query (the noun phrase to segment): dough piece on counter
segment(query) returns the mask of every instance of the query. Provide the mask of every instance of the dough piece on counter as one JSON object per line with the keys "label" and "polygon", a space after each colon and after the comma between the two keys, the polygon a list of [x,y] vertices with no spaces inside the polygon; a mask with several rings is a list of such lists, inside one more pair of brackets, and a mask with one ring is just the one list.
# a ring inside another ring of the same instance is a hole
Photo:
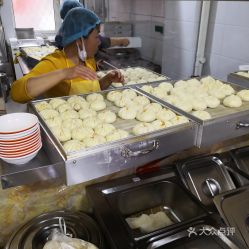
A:
{"label": "dough piece on counter", "polygon": [[162,110],[163,109],[161,105],[157,103],[151,103],[147,105],[144,107],[144,110],[150,110],[154,112],[156,114]]}
{"label": "dough piece on counter", "polygon": [[104,110],[106,108],[106,104],[105,101],[93,101],[95,102],[91,102],[90,107],[92,110],[99,111]]}
{"label": "dough piece on counter", "polygon": [[82,102],[76,102],[70,103],[70,107],[71,106],[73,110],[78,111],[82,109],[88,109],[89,107],[89,103],[85,101],[86,102],[80,101]]}
{"label": "dough piece on counter", "polygon": [[211,119],[211,115],[206,111],[193,111],[192,114],[198,118],[202,120],[206,120]]}
{"label": "dough piece on counter", "polygon": [[157,87],[156,86],[151,94],[158,98],[162,99],[168,95],[166,90],[163,88]]}
{"label": "dough piece on counter", "polygon": [[105,143],[106,143],[106,139],[103,136],[95,135],[94,136],[90,138],[86,138],[84,141],[84,142],[86,146],[86,147],[90,147],[99,145]]}
{"label": "dough piece on counter", "polygon": [[155,127],[150,123],[140,123],[136,125],[135,125],[133,129],[133,133],[136,135],[140,135],[146,133],[151,132],[155,130]]}
{"label": "dough piece on counter", "polygon": [[154,111],[149,109],[146,109],[142,111],[137,113],[136,118],[138,120],[142,122],[151,122],[155,120],[156,119],[156,115]]}
{"label": "dough piece on counter", "polygon": [[137,114],[137,110],[135,108],[131,108],[133,107],[131,106],[127,107],[124,107],[119,110],[118,115],[121,118],[125,120],[130,120],[135,119]]}
{"label": "dough piece on counter", "polygon": [[122,94],[123,96],[132,100],[136,97],[137,97],[137,95],[135,91],[131,89],[126,89],[122,91]]}
{"label": "dough piece on counter", "polygon": [[208,108],[215,108],[219,106],[220,104],[220,100],[217,98],[213,96],[208,96],[204,97],[204,100]]}
{"label": "dough piece on counter", "polygon": [[108,142],[110,142],[126,138],[130,135],[129,134],[127,131],[119,129],[116,130],[110,134],[106,136],[107,143]]}
{"label": "dough piece on counter", "polygon": [[67,99],[67,101],[69,104],[74,103],[79,103],[87,101],[83,98],[83,97],[75,95],[72,96]]}
{"label": "dough piece on counter", "polygon": [[108,124],[105,123],[101,124],[94,128],[95,134],[99,135],[104,137],[114,132],[116,128],[111,124]]}
{"label": "dough piece on counter", "polygon": [[200,80],[202,84],[211,84],[215,83],[215,79],[210,76],[206,76],[208,77],[203,78]]}
{"label": "dough piece on counter", "polygon": [[73,152],[78,151],[85,148],[85,147],[84,143],[79,141],[80,140],[70,140],[66,142],[65,143],[63,146],[65,151],[69,153],[69,152]]}
{"label": "dough piece on counter", "polygon": [[89,109],[83,109],[79,111],[79,117],[84,120],[84,119],[97,116],[97,112],[95,110]]}
{"label": "dough piece on counter", "polygon": [[242,101],[240,97],[236,95],[231,95],[227,97],[223,100],[223,105],[229,107],[233,108],[240,107],[242,105]]}
{"label": "dough piece on counter", "polygon": [[192,78],[192,79],[187,80],[187,87],[200,87],[201,86],[201,82],[197,79],[196,78]]}
{"label": "dough piece on counter", "polygon": [[105,76],[106,74],[104,72],[100,71],[98,72],[97,73],[98,78],[101,78]]}
{"label": "dough piece on counter", "polygon": [[61,116],[62,120],[79,118],[79,116],[78,112],[77,112],[73,110],[69,110],[61,114]]}
{"label": "dough piece on counter", "polygon": [[224,93],[227,97],[228,96],[231,95],[235,93],[235,91],[232,86],[231,86],[227,84],[223,84],[223,87],[222,85],[221,89]]}
{"label": "dough piece on counter", "polygon": [[[122,87],[123,85],[123,83],[114,82],[111,84],[115,87]],[[127,82],[124,83],[128,84],[130,82],[125,83]]]}
{"label": "dough piece on counter", "polygon": [[172,126],[172,123],[169,121],[163,121],[156,119],[158,120],[156,120],[151,123],[155,128],[156,130],[166,128]]}
{"label": "dough piece on counter", "polygon": [[70,104],[66,103],[67,104],[63,104],[59,106],[58,107],[57,109],[60,114],[70,110],[72,110],[72,108]]}
{"label": "dough piece on counter", "polygon": [[148,105],[150,102],[150,101],[147,97],[143,96],[138,96],[132,100],[135,102],[133,103],[138,104],[144,106]]}
{"label": "dough piece on counter", "polygon": [[121,98],[122,94],[120,91],[110,91],[109,93],[108,91],[107,98],[108,100],[112,102],[115,102],[115,100]]}
{"label": "dough piece on counter", "polygon": [[35,105],[36,110],[39,112],[40,112],[46,109],[52,109],[52,106],[48,103],[46,101],[42,101],[36,104]]}
{"label": "dough piece on counter", "polygon": [[57,109],[60,105],[68,103],[66,101],[66,100],[59,98],[54,98],[56,99],[51,99],[49,103],[53,108],[53,109]]}
{"label": "dough piece on counter", "polygon": [[72,131],[72,138],[75,140],[83,141],[86,138],[93,137],[94,135],[94,130],[92,128],[86,127],[80,127],[78,128],[77,128],[73,130]]}
{"label": "dough piece on counter", "polygon": [[51,128],[52,131],[56,137],[60,142],[65,142],[71,140],[71,131],[68,129],[58,127],[55,127]]}
{"label": "dough piece on counter", "polygon": [[164,89],[164,91],[169,92],[173,89],[173,85],[171,83],[167,82],[163,82],[159,84],[158,87]]}
{"label": "dough piece on counter", "polygon": [[56,110],[50,109],[45,109],[41,111],[39,112],[41,113],[39,113],[43,119],[47,120],[48,119],[52,119],[58,116],[59,116],[59,114]]}
{"label": "dough piece on counter", "polygon": [[174,104],[175,106],[182,110],[186,112],[191,112],[193,107],[192,103],[190,101],[186,101],[178,99]]}
{"label": "dough piece on counter", "polygon": [[98,119],[105,123],[114,123],[116,120],[116,114],[113,112],[109,110],[108,110],[98,113]]}
{"label": "dough piece on counter", "polygon": [[238,92],[237,95],[244,101],[249,101],[249,90],[242,90]]}
{"label": "dough piece on counter", "polygon": [[101,120],[100,120],[96,117],[90,117],[83,120],[83,125],[84,127],[88,127],[93,129],[102,123]]}
{"label": "dough piece on counter", "polygon": [[47,125],[51,128],[56,127],[61,127],[62,121],[61,117],[59,116],[57,116],[51,119],[48,119],[45,121]]}
{"label": "dough piece on counter", "polygon": [[151,86],[149,85],[145,85],[141,87],[142,90],[146,92],[151,94],[152,92],[153,94],[153,89],[155,89]]}
{"label": "dough piece on counter", "polygon": [[104,101],[104,99],[102,95],[97,93],[93,93],[88,95],[87,95],[86,99],[88,102],[103,101]]}
{"label": "dough piece on counter", "polygon": [[188,83],[185,81],[181,80],[176,82],[175,81],[174,88],[179,88],[177,87],[183,88],[188,87]]}
{"label": "dough piece on counter", "polygon": [[203,110],[207,109],[207,105],[206,102],[198,98],[193,98],[191,102],[192,106],[192,109],[196,111],[205,111]]}
{"label": "dough piece on counter", "polygon": [[173,105],[174,103],[178,101],[179,98],[176,96],[172,95],[168,95],[164,97],[163,100],[167,102],[168,102],[168,103]]}
{"label": "dough piece on counter", "polygon": [[162,122],[166,122],[176,117],[176,115],[173,111],[165,109],[162,109],[161,111],[156,114],[156,118],[159,120],[164,121]]}
{"label": "dough piece on counter", "polygon": [[62,122],[62,127],[67,129],[72,130],[79,128],[83,126],[83,122],[82,120],[77,118],[72,118],[74,119],[67,119]]}
{"label": "dough piece on counter", "polygon": [[115,100],[114,104],[118,107],[124,107],[132,104],[133,102],[132,100],[123,96],[121,96],[121,98]]}
{"label": "dough piece on counter", "polygon": [[225,98],[226,95],[220,88],[216,89],[212,88],[208,91],[209,95],[210,95],[215,97],[219,99],[221,99]]}
{"label": "dough piece on counter", "polygon": [[170,121],[172,124],[173,125],[177,125],[185,123],[189,123],[189,121],[186,117],[182,116],[176,116],[176,117],[170,120]]}

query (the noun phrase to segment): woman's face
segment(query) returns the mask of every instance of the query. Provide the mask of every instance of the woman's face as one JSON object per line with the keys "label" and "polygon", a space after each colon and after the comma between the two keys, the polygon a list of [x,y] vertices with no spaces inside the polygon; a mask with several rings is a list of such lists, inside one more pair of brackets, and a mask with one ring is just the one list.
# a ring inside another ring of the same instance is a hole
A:
{"label": "woman's face", "polygon": [[95,56],[95,55],[98,50],[99,44],[100,46],[99,33],[99,29],[97,28],[95,28],[84,41],[85,48],[87,53],[87,57],[91,58]]}

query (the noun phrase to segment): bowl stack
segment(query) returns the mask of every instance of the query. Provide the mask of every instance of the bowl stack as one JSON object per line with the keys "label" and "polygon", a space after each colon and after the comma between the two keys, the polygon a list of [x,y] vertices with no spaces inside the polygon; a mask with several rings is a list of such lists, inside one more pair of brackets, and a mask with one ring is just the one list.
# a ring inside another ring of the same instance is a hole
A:
{"label": "bowl stack", "polygon": [[8,163],[15,164],[24,164],[28,162],[36,156],[42,146],[39,122],[37,117],[35,115],[28,113],[14,113],[10,114],[7,114],[0,117],[0,158]]}

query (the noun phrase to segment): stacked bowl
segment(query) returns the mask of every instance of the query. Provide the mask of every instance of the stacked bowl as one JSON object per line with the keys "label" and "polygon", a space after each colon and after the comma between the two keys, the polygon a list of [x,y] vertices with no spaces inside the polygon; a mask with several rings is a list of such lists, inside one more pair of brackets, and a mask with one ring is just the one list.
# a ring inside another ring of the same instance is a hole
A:
{"label": "stacked bowl", "polygon": [[15,164],[24,164],[28,162],[36,156],[42,146],[39,122],[37,117],[35,115],[28,113],[14,113],[10,114],[7,114],[0,117],[0,158],[8,163]]}

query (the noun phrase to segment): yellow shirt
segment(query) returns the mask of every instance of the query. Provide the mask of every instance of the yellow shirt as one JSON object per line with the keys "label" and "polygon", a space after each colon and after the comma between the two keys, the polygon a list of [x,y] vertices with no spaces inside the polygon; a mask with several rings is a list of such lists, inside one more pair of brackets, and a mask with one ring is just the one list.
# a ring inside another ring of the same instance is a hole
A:
{"label": "yellow shirt", "polygon": [[[61,50],[56,50],[55,52],[50,54],[42,59],[30,72],[30,73],[21,78],[13,83],[11,89],[11,96],[14,101],[22,103],[25,103],[33,99],[28,95],[26,86],[28,79],[36,76],[51,72],[56,70],[74,66],[74,65],[70,60],[66,59],[65,53]],[[95,80],[96,81],[87,80],[80,78],[76,78],[72,80],[66,80],[62,81],[52,88],[43,94],[46,98],[64,96],[68,95],[86,93],[100,91],[99,81]],[[85,60],[85,66],[95,71],[96,71],[96,64],[94,58]]]}

